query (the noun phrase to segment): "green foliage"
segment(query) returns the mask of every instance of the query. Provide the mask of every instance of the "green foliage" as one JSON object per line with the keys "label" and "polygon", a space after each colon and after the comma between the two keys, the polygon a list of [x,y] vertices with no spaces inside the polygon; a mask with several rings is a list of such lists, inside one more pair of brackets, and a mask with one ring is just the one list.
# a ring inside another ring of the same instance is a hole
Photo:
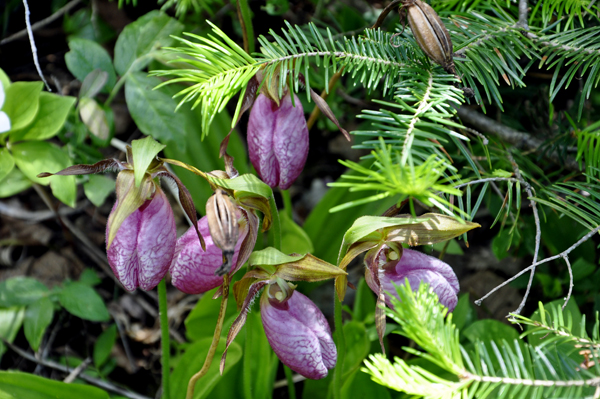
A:
{"label": "green foliage", "polygon": [[0,397],[8,399],[26,398],[45,399],[53,399],[57,398],[66,399],[78,399],[82,398],[93,399],[109,399],[109,394],[99,388],[77,384],[70,384],[26,373],[11,371],[0,371]]}

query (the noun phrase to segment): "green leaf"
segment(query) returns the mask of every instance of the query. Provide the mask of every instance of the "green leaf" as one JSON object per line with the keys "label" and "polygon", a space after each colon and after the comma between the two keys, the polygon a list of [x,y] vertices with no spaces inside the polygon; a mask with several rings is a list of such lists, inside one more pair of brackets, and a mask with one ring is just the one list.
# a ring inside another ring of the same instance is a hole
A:
{"label": "green leaf", "polygon": [[280,212],[281,234],[281,240],[282,246],[281,248],[282,252],[288,254],[293,253],[304,254],[313,252],[314,248],[310,239],[304,230],[290,218],[286,212]]}
{"label": "green leaf", "polygon": [[[186,336],[190,341],[198,341],[212,337],[214,333],[215,323],[219,313],[221,299],[217,300],[211,298],[218,289],[213,289],[203,295],[194,307],[185,320]],[[227,305],[225,320],[237,314],[235,302],[230,300]],[[223,329],[222,335],[227,335],[227,329]]]}
{"label": "green leaf", "polygon": [[115,180],[109,177],[102,175],[89,175],[89,181],[83,184],[84,192],[86,196],[95,206],[100,207],[104,203],[106,199],[111,193],[115,191]]}
{"label": "green leaf", "polygon": [[12,196],[32,186],[32,182],[18,169],[14,167],[11,172],[0,182],[0,198],[4,198]]}
{"label": "green leaf", "polygon": [[139,72],[130,74],[125,84],[125,94],[127,105],[133,119],[140,130],[144,133],[153,137],[158,140],[168,141],[172,141],[183,147],[183,141],[185,125],[184,119],[175,113],[177,102],[167,94],[160,90],[153,90],[161,81],[155,77],[148,77],[145,73]]}
{"label": "green leaf", "polygon": [[46,185],[50,184],[54,196],[71,207],[75,207],[76,191],[75,176],[54,176],[47,178],[38,178],[37,175],[42,172],[49,172],[54,173],[72,165],[72,163],[67,154],[58,147],[51,143],[38,141],[32,141],[15,144],[11,148],[16,164],[23,173],[35,183]]}
{"label": "green leaf", "polygon": [[433,249],[434,250],[440,252],[446,247],[446,249],[445,253],[451,255],[464,255],[464,252],[460,246],[460,245],[456,239],[451,239],[448,244],[448,242],[447,241],[441,242],[436,243],[432,245]]}
{"label": "green leaf", "polygon": [[89,98],[93,98],[103,89],[106,84],[108,80],[108,73],[105,71],[99,69],[95,69],[88,74],[82,82],[79,94],[79,99]]}
{"label": "green leaf", "polygon": [[65,54],[65,61],[69,70],[79,81],[83,82],[89,74],[96,70],[105,71],[108,75],[108,79],[105,87],[108,91],[113,88],[116,82],[116,74],[112,64],[111,58],[109,54],[102,46],[95,42],[90,40],[78,38],[69,40],[69,45],[70,51]]}
{"label": "green leaf", "polygon": [[8,87],[5,92],[5,102],[2,109],[9,117],[11,121],[11,129],[14,130],[20,129],[28,125],[33,120],[39,109],[39,97],[43,86],[43,82],[15,82]]}
{"label": "green leaf", "polygon": [[14,166],[14,160],[7,148],[2,148],[0,151],[0,182],[13,170]]}
{"label": "green leaf", "polygon": [[475,322],[462,331],[462,335],[470,341],[470,342],[475,343],[478,341],[483,341],[485,342],[494,341],[498,342],[505,339],[508,342],[518,339],[519,334],[516,329],[499,321],[490,319],[486,319],[484,320],[480,320]]}
{"label": "green leaf", "polygon": [[452,320],[459,331],[460,331],[467,327],[477,320],[477,315],[473,305],[470,300],[469,293],[459,295],[458,302],[452,314]]}
{"label": "green leaf", "polygon": [[305,255],[289,256],[278,250],[272,247],[268,247],[264,249],[259,251],[254,251],[251,255],[248,261],[249,265],[254,266],[271,266],[282,265],[280,264],[295,262],[305,257]]}
{"label": "green leaf", "polygon": [[372,324],[374,321],[374,316],[376,309],[376,301],[372,291],[364,278],[361,278],[357,287],[353,311],[353,319],[357,321],[367,322],[367,318]]}
{"label": "green leaf", "polygon": [[[186,393],[188,381],[191,377],[201,369],[209,347],[213,338],[206,338],[202,340],[194,343],[188,347],[183,355],[179,360],[171,376],[171,397],[176,398],[184,398]],[[222,377],[219,372],[219,360],[223,353],[226,342],[226,338],[221,338],[216,351],[214,359],[206,374],[196,383],[193,399],[201,399],[209,397],[211,391]],[[231,368],[242,358],[242,350],[239,344],[234,341],[229,347],[223,375],[227,374]]]}
{"label": "green leaf", "polygon": [[79,282],[71,282],[59,293],[59,300],[62,306],[68,311],[74,315],[83,319],[93,321],[106,321],[110,319],[110,315],[102,298],[98,295],[94,289],[89,286]]}
{"label": "green leaf", "polygon": [[92,269],[87,268],[85,269],[84,269],[80,276],[79,281],[81,283],[92,287],[101,283],[102,280],[101,280],[96,272]]}
{"label": "green leaf", "polygon": [[158,11],[152,11],[125,27],[118,38],[115,47],[114,65],[116,70],[120,75],[125,75],[131,68],[131,71],[138,71],[146,67],[150,61],[152,56],[151,52],[157,48],[171,45],[174,40],[169,36],[179,34],[183,29],[183,25],[165,14]]}
{"label": "green leaf", "polygon": [[237,191],[236,196],[256,195],[268,199],[272,196],[272,192],[271,188],[256,176],[252,174],[245,174],[231,179],[221,179],[209,175],[208,179],[216,185],[229,189]]}
{"label": "green leaf", "polygon": [[100,334],[94,346],[93,356],[94,364],[99,368],[107,361],[110,356],[111,351],[116,341],[117,335],[117,326],[113,324]]}
{"label": "green leaf", "polygon": [[39,300],[28,306],[25,313],[24,328],[25,335],[32,349],[37,352],[41,343],[41,341],[46,330],[52,321],[54,313],[54,310],[52,300],[48,297],[41,297]]}
{"label": "green leaf", "polygon": [[0,282],[0,307],[10,307],[20,305],[28,305],[35,302],[49,293],[48,288],[42,283],[34,278],[21,276],[10,278],[4,281]]}
{"label": "green leaf", "polygon": [[[8,308],[0,308],[0,336],[12,343],[21,327],[24,319],[25,311],[25,307],[12,307]],[[0,359],[7,348],[0,339]]]}
{"label": "green leaf", "polygon": [[97,103],[94,99],[86,98],[81,98],[79,106],[79,114],[83,122],[92,134],[91,138],[96,145],[101,146],[107,146],[114,134],[114,119],[111,107],[105,107]]}
{"label": "green leaf", "polygon": [[513,237],[513,236],[508,229],[504,229],[493,239],[492,244],[492,251],[498,260],[501,260],[505,258],[510,255],[509,250]]}
{"label": "green leaf", "polygon": [[346,351],[344,365],[344,378],[346,378],[355,371],[362,365],[363,361],[369,353],[371,345],[367,332],[363,323],[356,321],[350,321],[343,326],[346,343]]}
{"label": "green leaf", "polygon": [[25,373],[13,371],[0,371],[0,398],[5,399],[79,399],[83,398],[88,399],[109,399],[109,394],[99,388],[78,384],[70,384]]}
{"label": "green leaf", "polygon": [[44,140],[53,137],[58,133],[65,123],[67,117],[77,98],[66,96],[60,96],[52,93],[42,92],[39,97],[39,109],[32,123],[23,128],[18,130],[13,127],[9,135],[11,142],[34,140]]}
{"label": "green leaf", "polygon": [[132,152],[134,168],[135,186],[139,187],[147,170],[151,163],[165,146],[157,142],[150,137],[146,137],[142,139],[132,141]]}
{"label": "green leaf", "polygon": [[11,84],[10,78],[6,74],[0,67],[0,85],[1,83],[5,91]]}
{"label": "green leaf", "polygon": [[[272,397],[275,372],[278,365],[278,360],[271,348],[265,333],[259,312],[250,312],[245,325],[246,333],[246,341],[244,351],[244,362],[243,367],[249,367],[250,370],[246,371],[251,380],[253,396],[255,398],[267,398]],[[247,346],[246,342],[250,342],[251,348]],[[227,361],[230,361],[228,355]]]}
{"label": "green leaf", "polygon": [[357,370],[351,374],[344,383],[342,387],[341,394],[341,399],[391,399],[392,397],[388,389],[372,380],[368,374],[360,370]]}

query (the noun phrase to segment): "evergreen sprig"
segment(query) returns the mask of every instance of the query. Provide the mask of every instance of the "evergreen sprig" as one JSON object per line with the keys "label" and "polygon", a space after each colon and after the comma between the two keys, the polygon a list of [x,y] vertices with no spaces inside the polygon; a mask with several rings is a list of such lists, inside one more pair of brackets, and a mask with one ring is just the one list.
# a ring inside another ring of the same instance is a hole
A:
{"label": "evergreen sprig", "polygon": [[[405,285],[397,287],[398,299],[392,296],[393,308],[385,310],[400,326],[399,334],[415,341],[420,349],[404,348],[408,352],[427,360],[451,374],[454,378],[443,378],[433,374],[422,367],[411,364],[397,357],[393,363],[380,354],[370,356],[362,370],[371,375],[373,380],[390,388],[423,398],[485,398],[491,394],[496,398],[552,398],[556,397],[575,398],[590,397],[596,392],[600,392],[600,365],[585,369],[553,344],[535,347],[517,340],[510,342],[475,342],[472,351],[459,344],[459,333],[446,310],[438,301],[437,295],[432,292],[426,284],[421,284],[418,290],[412,291],[407,280]],[[534,325],[534,321],[520,316],[519,323]]]}

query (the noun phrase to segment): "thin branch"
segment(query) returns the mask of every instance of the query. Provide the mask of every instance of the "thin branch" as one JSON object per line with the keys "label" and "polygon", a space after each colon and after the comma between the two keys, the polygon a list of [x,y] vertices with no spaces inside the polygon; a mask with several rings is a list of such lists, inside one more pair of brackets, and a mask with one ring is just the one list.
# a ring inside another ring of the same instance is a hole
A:
{"label": "thin branch", "polygon": [[[535,225],[536,227],[535,246],[532,264],[535,264],[538,260],[541,237],[541,229],[539,215],[537,208],[536,203],[533,199],[535,196],[532,187],[523,179],[518,166],[513,157],[510,151],[507,151],[507,156],[512,166],[515,175],[526,191],[530,201],[530,205],[533,211]],[[529,280],[526,291],[518,308],[512,313],[520,314],[525,305],[532,286],[535,272],[535,268],[532,267]]]}
{"label": "thin branch", "polygon": [[519,0],[519,18],[517,23],[517,27],[518,27],[525,30],[529,30],[528,21],[528,1],[526,0]]}
{"label": "thin branch", "polygon": [[515,182],[515,183],[520,182],[519,180],[514,178],[497,177],[493,177],[491,178],[485,178],[471,181],[454,186],[456,189],[467,186],[477,184],[488,182],[506,181]]}
{"label": "thin branch", "polygon": [[[116,386],[109,382],[95,378],[85,374],[80,374],[79,378],[91,384],[103,389],[131,399],[150,399],[150,398],[124,389]],[[73,373],[74,369],[50,360],[41,360],[12,344],[0,336],[0,340],[9,348],[22,357],[32,362],[66,373]]]}
{"label": "thin branch", "polygon": [[550,257],[544,259],[531,265],[507,280],[497,286],[481,298],[475,301],[478,306],[493,293],[512,282],[517,278],[524,274],[528,271],[540,265],[566,256],[584,242],[586,241],[600,230],[600,226],[598,226],[583,237],[570,247],[564,251],[557,255]]}
{"label": "thin branch", "polygon": [[52,91],[42,73],[37,54],[37,50],[34,39],[33,33],[30,21],[30,12],[27,0],[22,0],[25,8],[25,18],[26,26],[29,38],[30,44],[31,49],[35,66],[38,73],[45,85],[47,90],[51,92]]}
{"label": "thin branch", "polygon": [[[43,27],[53,22],[62,16],[62,15],[67,13],[81,2],[81,0],[73,0],[67,4],[48,17],[35,23],[31,27],[31,31],[34,32]],[[26,37],[28,33],[28,29],[26,28],[0,41],[0,46],[16,40]]]}
{"label": "thin branch", "polygon": [[[457,112],[462,121],[470,124],[481,131],[493,134],[499,138],[515,146],[515,148],[523,150],[538,150],[545,142],[527,133],[518,131],[507,126],[501,124],[488,117],[483,115],[476,111],[465,106],[461,106]],[[565,169],[576,171],[581,171],[578,163],[575,158],[571,157],[562,158],[558,149],[551,152],[547,152],[545,156],[554,162],[560,165],[564,165]]]}
{"label": "thin branch", "polygon": [[489,383],[500,383],[510,385],[517,385],[541,387],[568,387],[591,386],[600,386],[600,377],[596,377],[586,380],[574,380],[560,381],[546,380],[522,379],[506,377],[485,376],[476,375],[468,372],[463,375],[464,379],[469,379],[480,382]]}
{"label": "thin branch", "polygon": [[82,372],[92,363],[92,359],[88,356],[83,362],[70,372],[68,376],[62,381],[65,383],[71,383],[78,377],[79,377]]}
{"label": "thin branch", "polygon": [[565,261],[567,265],[568,270],[570,279],[568,293],[562,308],[564,310],[571,296],[573,287],[574,286],[573,281],[573,274],[571,265],[567,256],[562,256]]}

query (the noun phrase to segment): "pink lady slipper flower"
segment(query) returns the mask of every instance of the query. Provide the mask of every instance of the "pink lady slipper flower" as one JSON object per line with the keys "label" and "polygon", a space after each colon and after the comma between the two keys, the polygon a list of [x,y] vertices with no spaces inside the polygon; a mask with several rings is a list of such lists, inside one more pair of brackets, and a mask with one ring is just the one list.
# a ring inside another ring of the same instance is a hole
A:
{"label": "pink lady slipper flower", "polygon": [[[106,227],[107,247],[107,255],[110,266],[118,279],[126,290],[132,292],[138,287],[144,290],[150,290],[157,286],[167,272],[175,251],[176,235],[176,227],[173,212],[164,192],[157,186],[154,195],[125,219],[116,233],[111,245],[108,247],[108,238],[113,214],[118,205],[118,202],[114,205]],[[198,237],[194,236],[199,245]]]}
{"label": "pink lady slipper flower", "polygon": [[366,272],[366,280],[369,286],[375,293],[379,293],[379,287],[380,286],[384,292],[386,304],[391,307],[390,294],[399,297],[393,284],[400,285],[404,285],[407,278],[411,287],[416,290],[422,282],[428,283],[430,287],[437,295],[441,304],[447,307],[449,311],[453,311],[457,304],[458,300],[457,295],[459,291],[459,285],[458,280],[452,268],[444,262],[436,258],[411,249],[403,249],[400,260],[392,260],[379,267],[378,279],[379,281],[379,286],[376,281],[373,277],[373,272],[368,268]]}
{"label": "pink lady slipper flower", "polygon": [[[194,229],[190,228],[177,242],[173,259],[169,269],[172,279],[172,284],[181,291],[190,294],[197,294],[206,292],[223,284],[223,277],[214,274],[223,264],[223,252],[215,243],[210,233],[208,218],[205,216],[198,221],[198,228],[206,245],[206,251],[202,250]],[[239,236],[231,262],[232,266],[230,273],[234,273],[241,267],[244,262],[238,262],[241,247],[249,231],[247,224],[244,219],[240,226]],[[237,213],[241,218],[241,212]]]}
{"label": "pink lady slipper flower", "polygon": [[331,334],[330,328],[323,314],[309,298],[297,291],[292,291],[289,297],[282,302],[275,296],[271,297],[272,288],[280,288],[276,285],[270,285],[261,298],[261,317],[266,336],[270,345],[282,363],[291,369],[307,378],[314,379],[320,379],[326,377],[329,369],[334,368],[337,360],[337,350]]}
{"label": "pink lady slipper flower", "polygon": [[307,158],[309,145],[309,134],[302,106],[298,98],[294,93],[294,105],[292,105],[292,95],[288,93],[280,100],[279,104],[263,94],[258,95],[249,116],[247,139],[250,159],[260,178],[271,187],[279,187],[283,189],[288,189],[302,172]]}

